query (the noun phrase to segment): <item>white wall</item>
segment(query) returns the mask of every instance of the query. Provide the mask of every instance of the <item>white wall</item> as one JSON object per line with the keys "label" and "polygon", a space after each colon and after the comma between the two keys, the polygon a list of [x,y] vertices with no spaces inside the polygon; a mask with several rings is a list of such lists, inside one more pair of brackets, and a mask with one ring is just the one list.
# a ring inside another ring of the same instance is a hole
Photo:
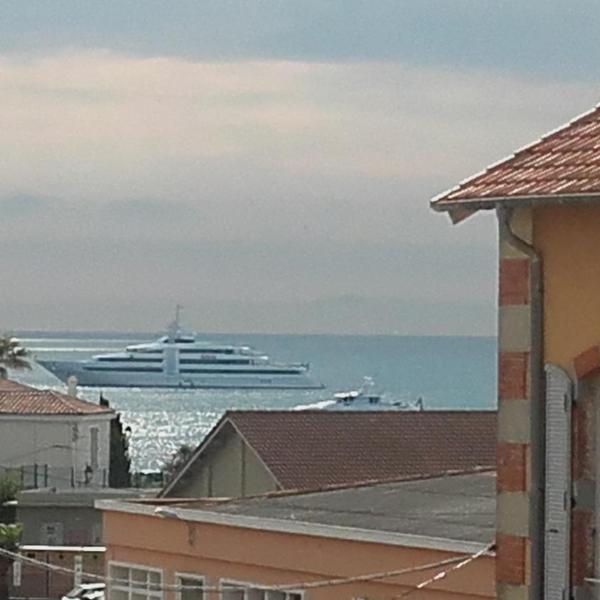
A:
{"label": "white wall", "polygon": [[38,487],[44,486],[44,465],[48,464],[48,485],[54,487],[71,487],[71,469],[75,469],[76,485],[83,485],[86,465],[91,465],[91,428],[98,428],[98,467],[92,475],[90,484],[103,485],[103,471],[106,470],[106,483],[108,479],[110,436],[110,420],[113,415],[105,415],[56,417],[12,416],[0,416],[0,467],[19,468],[24,465],[29,466],[26,470],[28,483],[33,477],[33,469],[29,465],[38,464]]}

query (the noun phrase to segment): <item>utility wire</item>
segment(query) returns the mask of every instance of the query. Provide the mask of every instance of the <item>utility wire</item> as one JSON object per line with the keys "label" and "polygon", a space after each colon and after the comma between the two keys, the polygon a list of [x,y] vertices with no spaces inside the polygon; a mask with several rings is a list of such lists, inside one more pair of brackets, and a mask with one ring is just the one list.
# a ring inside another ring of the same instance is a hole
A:
{"label": "utility wire", "polygon": [[402,599],[415,592],[423,589],[433,583],[441,580],[447,577],[451,573],[460,569],[466,566],[491,550],[496,545],[492,543],[487,546],[476,553],[453,565],[449,568],[443,571],[438,572],[437,574],[423,581],[413,588],[399,595],[395,596],[396,600]]}
{"label": "utility wire", "polygon": [[[286,591],[293,592],[325,587],[330,587],[359,582],[366,582],[385,579],[402,575],[425,571],[448,565],[454,565],[449,569],[437,574],[433,577],[428,579],[406,593],[396,597],[401,598],[444,577],[449,573],[465,566],[491,550],[494,544],[490,544],[471,555],[462,555],[430,563],[400,569],[355,576],[333,578],[319,581],[279,585],[268,585],[267,588],[272,591]],[[92,573],[81,572],[35,559],[4,549],[0,548],[0,555],[24,562],[41,569],[75,575],[76,573],[85,578],[118,585],[130,584],[129,580],[108,577]],[[222,593],[228,591],[241,591],[255,588],[250,585],[227,584],[227,588],[202,585],[154,584],[146,583],[147,589],[154,591],[198,590]]]}
{"label": "utility wire", "polygon": [[[53,444],[51,445],[43,446],[32,451],[2,459],[10,462],[14,460],[17,460],[38,454],[46,450],[53,449],[60,449],[73,450],[72,445],[62,444]],[[14,468],[19,468],[18,466]]]}

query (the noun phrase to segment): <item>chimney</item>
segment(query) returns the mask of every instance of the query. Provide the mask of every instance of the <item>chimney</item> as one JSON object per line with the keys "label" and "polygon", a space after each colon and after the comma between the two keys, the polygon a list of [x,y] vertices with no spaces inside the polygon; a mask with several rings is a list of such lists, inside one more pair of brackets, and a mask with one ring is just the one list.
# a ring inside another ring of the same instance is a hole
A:
{"label": "chimney", "polygon": [[77,397],[77,384],[78,382],[76,377],[72,375],[68,378],[67,383],[67,393],[68,395],[73,397]]}

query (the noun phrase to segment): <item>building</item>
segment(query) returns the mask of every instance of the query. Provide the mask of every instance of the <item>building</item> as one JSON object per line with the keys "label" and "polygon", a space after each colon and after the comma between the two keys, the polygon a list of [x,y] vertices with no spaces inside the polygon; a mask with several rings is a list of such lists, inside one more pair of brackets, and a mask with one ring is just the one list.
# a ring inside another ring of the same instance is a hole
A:
{"label": "building", "polygon": [[432,200],[433,209],[447,212],[455,223],[480,210],[495,210],[499,225],[499,369],[498,404],[497,587],[500,600],[534,598],[595,598],[599,586],[591,580],[600,578],[600,537],[594,534],[600,522],[598,475],[599,422],[596,413],[600,400],[600,172],[600,106]]}
{"label": "building", "polygon": [[491,411],[227,411],[161,493],[161,497],[243,497],[279,490],[312,489],[364,481],[392,479],[417,475],[433,475],[455,470],[494,466],[495,460],[496,412]]}
{"label": "building", "polygon": [[22,491],[18,493],[16,503],[16,520],[23,525],[22,543],[28,545],[57,546],[94,546],[102,544],[102,515],[94,506],[96,500],[114,498],[137,498],[156,494],[156,490],[143,490],[132,488],[83,487],[75,488],[41,488]]}
{"label": "building", "polygon": [[[10,598],[34,599],[60,599],[75,587],[77,576],[74,572],[79,566],[84,573],[97,575],[102,578],[105,568],[105,548],[101,546],[62,546],[20,545],[19,552],[22,557],[20,564],[20,576],[16,582],[13,575],[10,584]],[[50,566],[47,568],[40,568],[40,562]]]}
{"label": "building", "polygon": [[184,596],[172,586],[199,586],[207,590],[185,588],[186,600],[328,600],[351,599],[388,600],[423,587],[414,597],[435,600],[494,598],[494,558],[488,547],[494,536],[495,480],[493,472],[471,472],[440,477],[352,486],[342,489],[299,493],[281,492],[247,499],[179,501],[154,499],[145,502],[109,500],[96,503],[104,512],[107,573],[113,580],[109,590],[109,600],[123,600],[134,597],[138,600],[172,600]]}
{"label": "building", "polygon": [[60,488],[90,485],[100,486],[108,484],[110,443],[110,422],[116,416],[112,409],[94,404],[69,395],[50,390],[42,390],[7,380],[0,380],[0,471],[14,476],[26,487],[53,487]]}

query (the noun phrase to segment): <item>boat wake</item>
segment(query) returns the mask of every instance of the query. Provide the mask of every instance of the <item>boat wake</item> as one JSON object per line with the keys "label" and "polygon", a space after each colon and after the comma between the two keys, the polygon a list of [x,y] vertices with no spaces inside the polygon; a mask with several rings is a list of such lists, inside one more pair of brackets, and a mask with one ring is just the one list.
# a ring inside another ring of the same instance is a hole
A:
{"label": "boat wake", "polygon": [[295,411],[310,410],[322,410],[328,408],[337,404],[336,400],[324,400],[309,404],[305,404],[297,405],[291,409]]}

